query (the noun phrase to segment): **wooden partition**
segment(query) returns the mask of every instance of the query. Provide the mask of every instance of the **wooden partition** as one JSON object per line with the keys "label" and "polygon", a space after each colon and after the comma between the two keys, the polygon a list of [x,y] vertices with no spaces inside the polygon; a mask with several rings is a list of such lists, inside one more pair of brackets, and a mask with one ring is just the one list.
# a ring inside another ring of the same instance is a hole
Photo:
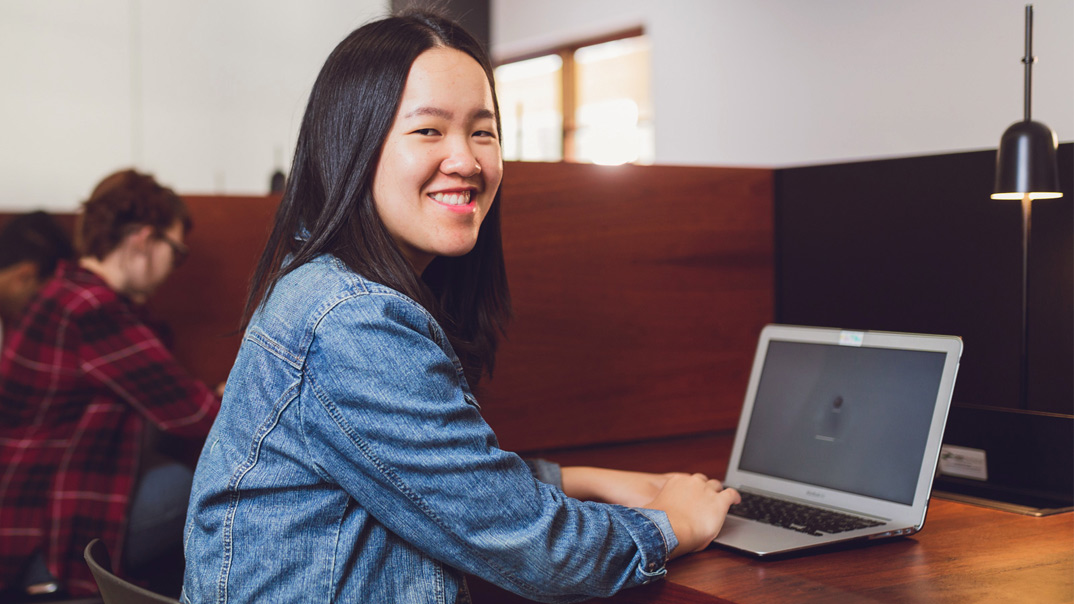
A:
{"label": "wooden partition", "polygon": [[[505,168],[502,229],[516,316],[499,355],[494,379],[483,382],[478,393],[485,414],[507,448],[528,451],[730,429],[738,417],[757,334],[773,315],[773,215],[771,170],[510,163]],[[198,377],[213,385],[225,379],[241,340],[237,330],[250,276],[268,234],[279,198],[184,195],[196,225],[187,238],[192,255],[149,302],[152,314],[171,325],[176,356]],[[71,225],[71,216],[60,216],[62,224]]]}
{"label": "wooden partition", "polygon": [[203,196],[184,195],[194,221],[194,228],[187,238],[191,253],[186,263],[175,272],[148,303],[153,316],[165,319],[174,331],[174,350],[176,355],[192,373],[212,385],[225,381],[241,342],[241,335],[238,331],[249,284],[254,268],[267,239],[279,200],[276,196],[266,197]]}
{"label": "wooden partition", "polygon": [[507,449],[524,450],[630,440],[730,428],[737,422],[759,329],[773,318],[773,199],[771,170],[635,166],[606,167],[576,164],[520,163],[507,165],[503,188],[504,246],[516,314],[492,379],[479,391],[484,413]]}

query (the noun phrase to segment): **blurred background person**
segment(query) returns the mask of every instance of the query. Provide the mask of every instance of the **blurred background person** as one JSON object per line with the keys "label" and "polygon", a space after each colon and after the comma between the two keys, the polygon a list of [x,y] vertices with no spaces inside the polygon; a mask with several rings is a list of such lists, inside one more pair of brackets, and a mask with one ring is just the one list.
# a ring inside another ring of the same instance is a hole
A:
{"label": "blurred background person", "polygon": [[35,594],[92,594],[98,590],[82,557],[83,547],[96,536],[104,541],[118,565],[117,572],[130,575],[179,548],[192,471],[184,465],[155,455],[151,443],[154,430],[180,437],[204,439],[220,406],[217,394],[189,375],[139,316],[136,305],[146,300],[188,253],[183,239],[192,225],[183,200],[149,176],[128,169],[105,178],[83,205],[76,232],[79,261],[60,263],[54,277],[42,285],[16,325],[10,327],[0,363],[0,588],[3,601],[19,601]]}
{"label": "blurred background person", "polygon": [[17,216],[8,222],[0,232],[0,348],[3,342],[3,329],[11,327],[43,283],[51,277],[59,260],[70,260],[74,253],[68,236],[50,215],[40,211]]}

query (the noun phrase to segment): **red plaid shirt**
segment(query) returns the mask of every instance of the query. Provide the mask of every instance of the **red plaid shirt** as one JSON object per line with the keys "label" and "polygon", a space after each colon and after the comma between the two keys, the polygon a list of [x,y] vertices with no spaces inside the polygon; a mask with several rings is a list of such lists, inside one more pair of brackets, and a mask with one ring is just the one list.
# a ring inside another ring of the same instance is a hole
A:
{"label": "red plaid shirt", "polygon": [[13,585],[32,554],[43,550],[50,572],[64,583],[74,596],[98,591],[82,555],[83,547],[96,536],[103,539],[117,563],[121,560],[125,526],[148,422],[164,432],[187,437],[205,437],[220,405],[216,396],[203,384],[190,377],[134,312],[130,304],[96,275],[75,265],[63,264],[37,295],[16,328],[5,333],[0,366],[0,589]]}

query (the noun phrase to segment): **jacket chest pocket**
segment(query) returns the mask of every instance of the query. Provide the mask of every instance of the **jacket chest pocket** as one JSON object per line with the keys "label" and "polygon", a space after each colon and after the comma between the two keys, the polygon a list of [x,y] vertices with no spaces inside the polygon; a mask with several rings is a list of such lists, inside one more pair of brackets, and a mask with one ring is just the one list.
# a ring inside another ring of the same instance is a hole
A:
{"label": "jacket chest pocket", "polygon": [[464,398],[466,402],[474,407],[479,410],[481,410],[480,405],[477,400],[472,394],[468,392],[464,392]]}

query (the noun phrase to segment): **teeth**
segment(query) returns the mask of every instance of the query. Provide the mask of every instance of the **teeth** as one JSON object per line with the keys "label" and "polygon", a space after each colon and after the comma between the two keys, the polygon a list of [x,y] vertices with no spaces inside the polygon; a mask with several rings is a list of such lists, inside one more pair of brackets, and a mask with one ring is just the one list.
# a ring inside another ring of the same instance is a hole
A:
{"label": "teeth", "polygon": [[470,198],[471,196],[469,192],[465,192],[461,193],[433,193],[432,196],[437,202],[449,205],[464,205],[470,202]]}

